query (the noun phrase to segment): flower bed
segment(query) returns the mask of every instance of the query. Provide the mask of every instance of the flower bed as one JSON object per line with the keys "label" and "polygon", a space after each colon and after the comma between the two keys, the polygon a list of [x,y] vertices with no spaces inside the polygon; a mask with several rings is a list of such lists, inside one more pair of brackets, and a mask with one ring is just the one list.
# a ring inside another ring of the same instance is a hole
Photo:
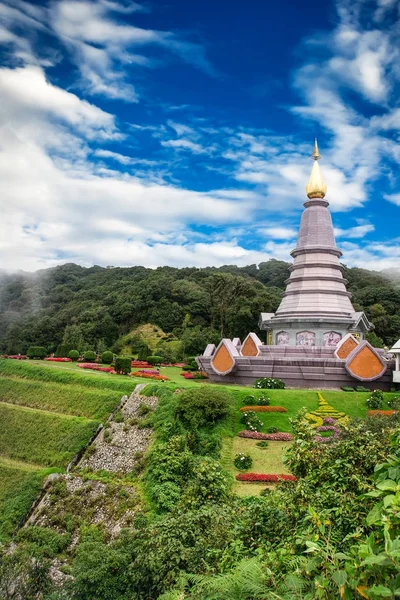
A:
{"label": "flower bed", "polygon": [[131,361],[131,366],[135,368],[151,368],[152,366],[151,364],[146,361],[134,360]]}
{"label": "flower bed", "polygon": [[185,363],[181,362],[176,362],[178,363],[161,363],[161,366],[164,367],[174,367],[181,368],[185,366]]}
{"label": "flower bed", "polygon": [[44,358],[45,361],[58,362],[72,362],[72,359],[67,357],[61,357],[57,358],[53,357],[47,357],[49,358]]}
{"label": "flower bed", "polygon": [[291,441],[294,437],[289,433],[281,432],[273,433],[269,433],[271,434],[247,430],[243,430],[238,433],[238,437],[256,439],[260,440],[281,441]]}
{"label": "flower bed", "polygon": [[128,375],[131,376],[149,379],[160,381],[169,381],[168,377],[164,375],[161,375],[157,372],[154,374],[148,372],[138,371],[137,372],[133,372]]}
{"label": "flower bed", "polygon": [[[321,443],[330,443],[337,440],[341,434],[341,430],[333,425],[326,424],[316,428],[316,432],[326,432],[331,431],[333,435],[326,437],[318,435],[314,436],[314,441]],[[326,423],[327,419],[323,422]],[[328,419],[331,420],[333,419]]]}
{"label": "flower bed", "polygon": [[379,415],[386,416],[390,416],[396,414],[398,414],[398,410],[381,410],[375,409],[377,410],[371,410],[367,411],[367,415],[370,416]]}
{"label": "flower bed", "polygon": [[261,412],[287,412],[287,409],[281,406],[268,406],[260,405],[262,406],[254,405],[248,405],[250,406],[245,406],[240,408],[241,413],[242,412],[248,411]]}
{"label": "flower bed", "polygon": [[99,365],[95,363],[81,363],[77,365],[80,368],[93,370],[103,372],[114,374],[117,372],[111,367],[102,367]]}
{"label": "flower bed", "polygon": [[6,357],[10,359],[21,360],[26,360],[27,358],[27,356],[25,355],[9,355]]}
{"label": "flower bed", "polygon": [[247,473],[240,473],[236,475],[236,480],[240,481],[257,482],[273,482],[275,483],[283,481],[297,481],[297,477],[290,474],[269,474]]}
{"label": "flower bed", "polygon": [[197,372],[190,372],[184,371],[186,372],[181,372],[180,375],[184,377],[184,378],[188,380],[197,379],[207,379],[208,377],[206,373],[201,371]]}

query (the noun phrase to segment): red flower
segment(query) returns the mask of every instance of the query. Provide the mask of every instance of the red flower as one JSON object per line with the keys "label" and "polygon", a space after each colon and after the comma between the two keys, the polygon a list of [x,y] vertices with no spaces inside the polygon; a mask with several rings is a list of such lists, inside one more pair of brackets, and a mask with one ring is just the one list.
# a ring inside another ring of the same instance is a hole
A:
{"label": "red flower", "polygon": [[50,358],[44,358],[45,361],[62,362],[71,362],[71,359],[66,357],[58,358],[52,357],[48,357]]}

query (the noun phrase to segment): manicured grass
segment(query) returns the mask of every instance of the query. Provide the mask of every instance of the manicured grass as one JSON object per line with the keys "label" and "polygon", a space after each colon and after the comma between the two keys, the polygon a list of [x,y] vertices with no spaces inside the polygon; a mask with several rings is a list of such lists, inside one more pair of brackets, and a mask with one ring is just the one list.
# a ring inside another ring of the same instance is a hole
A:
{"label": "manicured grass", "polygon": [[[231,474],[233,478],[240,472],[234,465],[233,461],[236,454],[243,452],[250,455],[253,460],[253,466],[247,471],[257,473],[281,474],[289,472],[283,461],[283,457],[287,449],[291,445],[290,442],[270,442],[267,448],[261,448],[257,446],[257,440],[236,437],[232,438],[224,438],[221,457],[224,468]],[[233,488],[234,493],[240,496],[245,496],[258,495],[262,489],[266,487],[266,483],[260,484],[251,484],[239,482],[234,479]]]}
{"label": "manicured grass", "polygon": [[88,441],[98,427],[99,422],[78,417],[73,417],[0,403],[0,455],[8,458],[32,463],[43,466],[65,467],[72,458]]}
{"label": "manicured grass", "polygon": [[81,416],[98,420],[105,420],[118,405],[122,395],[119,391],[92,389],[79,385],[63,384],[12,377],[0,376],[0,401],[12,404],[26,406],[70,415]]}
{"label": "manicured grass", "polygon": [[[246,388],[244,389],[231,391],[232,396],[236,399],[237,405],[237,412],[235,426],[235,434],[246,427],[240,423],[240,414],[239,410],[243,403],[243,399],[250,394],[258,398],[262,393],[271,399],[271,405],[280,405],[287,409],[287,413],[257,413],[257,416],[261,419],[264,424],[262,431],[266,432],[267,428],[273,426],[284,432],[291,432],[290,418],[295,418],[299,410],[304,407],[309,411],[317,410],[318,406],[318,399],[317,392],[312,390],[253,390]],[[369,392],[322,391],[322,396],[333,408],[350,416],[355,417],[365,418],[368,408],[365,402],[371,393]],[[385,404],[384,408],[388,408],[387,403],[387,398],[396,396],[396,393],[385,393]]]}
{"label": "manicured grass", "polygon": [[77,367],[76,363],[54,363],[43,361],[19,361],[8,359],[0,359],[0,375],[21,377],[27,379],[58,383],[59,384],[72,384],[104,390],[113,390],[118,391],[122,394],[130,395],[134,389],[136,384],[147,380],[119,375],[111,375],[107,373],[98,372],[81,369]]}
{"label": "manicured grass", "polygon": [[0,543],[7,541],[31,506],[41,487],[44,477],[53,469],[39,469],[28,465],[0,459]]}

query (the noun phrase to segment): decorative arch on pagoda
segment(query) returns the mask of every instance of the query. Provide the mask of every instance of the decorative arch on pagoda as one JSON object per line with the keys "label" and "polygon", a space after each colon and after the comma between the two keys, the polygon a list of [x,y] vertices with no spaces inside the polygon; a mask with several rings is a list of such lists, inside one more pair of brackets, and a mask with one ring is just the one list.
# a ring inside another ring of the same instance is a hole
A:
{"label": "decorative arch on pagoda", "polygon": [[350,375],[362,381],[373,381],[380,378],[385,373],[387,368],[387,364],[378,352],[371,345],[368,341],[365,341],[360,344],[348,355],[345,366],[346,369]]}
{"label": "decorative arch on pagoda", "polygon": [[359,345],[359,341],[350,333],[347,333],[338,344],[334,353],[336,357],[341,360],[345,360]]}
{"label": "decorative arch on pagoda", "polygon": [[260,355],[260,347],[263,345],[262,342],[254,332],[250,332],[245,339],[241,348],[241,355],[248,357],[254,357]]}
{"label": "decorative arch on pagoda", "polygon": [[214,354],[210,364],[215,373],[219,375],[227,375],[235,368],[236,364],[236,358],[240,356],[237,348],[230,339],[223,339],[218,346]]}

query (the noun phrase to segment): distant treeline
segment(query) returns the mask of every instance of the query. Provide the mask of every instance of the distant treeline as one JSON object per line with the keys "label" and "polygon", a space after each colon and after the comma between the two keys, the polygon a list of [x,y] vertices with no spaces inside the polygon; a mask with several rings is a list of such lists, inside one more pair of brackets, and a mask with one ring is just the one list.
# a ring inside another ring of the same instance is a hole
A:
{"label": "distant treeline", "polygon": [[[52,353],[63,343],[81,350],[90,348],[99,351],[113,347],[119,352],[120,339],[141,324],[150,323],[158,326],[172,339],[182,340],[184,354],[198,353],[209,342],[216,342],[223,337],[244,337],[250,331],[257,331],[260,311],[273,312],[279,305],[289,273],[289,263],[272,259],[261,264],[243,267],[229,266],[218,268],[179,268],[164,267],[150,269],[139,266],[128,268],[94,266],[90,268],[69,264],[32,273],[19,272],[12,274],[0,273],[0,353],[25,353],[30,345],[41,345]],[[345,273],[355,310],[364,310],[375,325],[375,334],[387,344],[391,344],[400,337],[400,286],[379,273],[357,268],[345,268]]]}

